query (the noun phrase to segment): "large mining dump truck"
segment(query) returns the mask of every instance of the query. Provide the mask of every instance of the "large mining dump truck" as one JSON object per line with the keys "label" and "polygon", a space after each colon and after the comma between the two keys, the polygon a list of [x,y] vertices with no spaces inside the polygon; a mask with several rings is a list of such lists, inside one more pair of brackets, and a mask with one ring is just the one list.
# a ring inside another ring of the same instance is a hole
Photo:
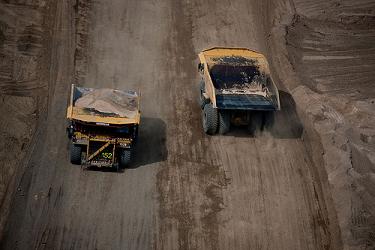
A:
{"label": "large mining dump truck", "polygon": [[72,164],[81,165],[85,167],[89,167],[93,166],[98,167],[114,168],[117,170],[127,167],[131,162],[133,149],[137,139],[138,129],[140,122],[139,97],[137,93],[132,91],[124,91],[109,89],[96,89],[79,87],[72,85],[69,105],[67,109],[67,117],[69,124],[67,129],[68,135],[71,141],[70,146],[70,160]]}
{"label": "large mining dump truck", "polygon": [[261,130],[268,126],[272,125],[275,111],[280,110],[280,102],[278,90],[271,77],[268,63],[265,57],[260,53],[244,48],[222,48],[216,47],[202,51],[199,55],[200,62],[197,68],[202,76],[199,88],[200,92],[200,98],[199,100],[202,111],[202,123],[205,133],[212,135],[217,133],[224,134],[230,130],[231,125],[246,126],[252,134],[257,130]]}

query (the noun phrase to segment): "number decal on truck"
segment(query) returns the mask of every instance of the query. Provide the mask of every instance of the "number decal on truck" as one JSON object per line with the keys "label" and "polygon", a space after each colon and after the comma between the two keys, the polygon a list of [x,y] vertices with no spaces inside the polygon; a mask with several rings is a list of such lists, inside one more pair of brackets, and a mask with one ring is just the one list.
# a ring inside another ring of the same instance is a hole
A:
{"label": "number decal on truck", "polygon": [[104,152],[103,154],[102,152],[102,157],[106,159],[112,159],[112,153],[110,153]]}

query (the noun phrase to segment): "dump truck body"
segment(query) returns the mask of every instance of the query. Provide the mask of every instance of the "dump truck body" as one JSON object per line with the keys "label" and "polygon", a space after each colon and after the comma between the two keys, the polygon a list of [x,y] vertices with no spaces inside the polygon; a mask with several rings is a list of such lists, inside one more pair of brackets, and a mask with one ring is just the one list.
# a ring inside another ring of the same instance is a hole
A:
{"label": "dump truck body", "polygon": [[[265,57],[260,53],[244,48],[221,48],[218,47],[202,51],[199,55],[200,62],[198,68],[202,76],[202,81],[200,85],[201,96],[200,100],[203,114],[205,111],[204,106],[207,105],[213,106],[205,108],[217,112],[218,126],[220,125],[220,115],[225,116],[225,119],[240,124],[249,124],[251,121],[251,115],[262,112],[270,112],[280,110],[279,92],[271,76],[268,63]],[[216,119],[216,115],[214,114],[212,119]],[[214,133],[212,127],[211,134]]]}
{"label": "dump truck body", "polygon": [[139,97],[137,93],[132,91],[124,91],[109,89],[103,89],[83,88],[72,85],[70,100],[67,110],[67,118],[69,121],[69,125],[67,129],[69,137],[71,140],[71,163],[85,166],[108,167],[116,167],[117,169],[129,165],[134,145],[136,141],[140,122]]}

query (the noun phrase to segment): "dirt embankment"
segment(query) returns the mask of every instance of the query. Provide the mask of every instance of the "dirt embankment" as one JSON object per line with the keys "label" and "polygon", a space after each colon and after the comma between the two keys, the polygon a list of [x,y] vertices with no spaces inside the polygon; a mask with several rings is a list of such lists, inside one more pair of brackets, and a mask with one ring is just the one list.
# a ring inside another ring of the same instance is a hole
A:
{"label": "dirt embankment", "polygon": [[[113,237],[119,237],[119,246],[134,243],[127,240],[136,237],[145,247],[152,238],[152,221],[156,221],[158,246],[174,248],[201,245],[216,248],[220,245],[247,249],[251,246],[265,246],[272,239],[278,247],[294,246],[298,249],[320,245],[340,249],[341,238],[346,249],[370,248],[374,246],[374,153],[374,90],[370,88],[374,78],[374,45],[373,1],[314,1],[310,0],[252,1],[239,1],[217,4],[201,1],[182,4],[177,1],[128,1],[96,2],[98,18],[92,49],[96,52],[91,63],[91,82],[100,88],[104,82],[111,82],[114,87],[124,87],[119,79],[142,84],[145,98],[144,111],[151,117],[160,117],[175,125],[168,128],[166,141],[164,133],[147,145],[141,161],[148,163],[155,157],[159,168],[145,168],[120,176],[77,174],[71,167],[64,168],[66,154],[60,152],[65,144],[65,136],[55,130],[63,131],[64,94],[70,82],[80,83],[88,71],[87,48],[87,1],[10,1],[0,4],[0,156],[3,163],[0,194],[2,202],[1,215],[6,217],[13,191],[15,170],[26,151],[35,153],[22,183],[17,190],[16,208],[10,223],[8,246],[51,246],[86,242],[90,245],[114,243]],[[232,46],[239,43],[245,46],[261,43],[264,37],[263,49],[271,60],[276,77],[292,94],[307,132],[302,136],[312,153],[311,160],[299,140],[274,140],[274,158],[259,148],[271,148],[258,139],[221,137],[209,139],[202,137],[197,110],[192,112],[190,106],[196,92],[188,85],[195,80],[192,62],[197,48],[218,44]],[[153,149],[166,144],[169,159],[164,163]],[[150,199],[154,174],[157,179],[157,191],[160,195],[159,204]],[[29,143],[37,127],[44,136],[38,143]],[[170,90],[170,82],[183,83],[173,86],[169,99],[159,92]],[[50,148],[50,156],[42,150],[26,150],[29,146]],[[125,10],[121,19],[109,18],[121,8]],[[258,25],[249,29],[251,9]],[[139,66],[146,62],[149,70],[139,76]],[[155,126],[143,129],[143,136],[155,133]],[[159,217],[155,219],[153,213],[156,206],[160,206]],[[93,220],[102,231],[91,230]],[[99,186],[102,190],[99,196],[91,191]],[[161,64],[166,53],[172,60]],[[186,114],[190,115],[193,126],[186,122]],[[318,167],[316,173],[310,166],[312,161]],[[117,227],[128,229],[118,234]],[[140,201],[130,206],[128,200]],[[69,221],[70,231],[63,226]],[[191,162],[191,154],[199,160]],[[290,179],[280,178],[281,172]],[[225,173],[230,173],[230,185]],[[192,141],[186,142],[186,133]],[[64,185],[64,179],[73,181]],[[104,208],[110,208],[104,216]],[[336,225],[338,219],[341,231]]]}
{"label": "dirt embankment", "polygon": [[[43,134],[49,108],[53,98],[49,97],[53,95],[58,72],[51,61],[57,48],[59,28],[55,22],[58,8],[56,1],[47,1],[31,0],[23,1],[9,0],[0,2],[0,157],[2,165],[0,172],[0,237],[2,237],[4,228],[9,212],[11,200],[15,193],[22,196],[26,195],[27,191],[18,186],[18,182],[22,180],[24,169],[17,169],[26,167],[33,147],[35,147],[37,137]],[[71,18],[76,28],[71,32],[75,33],[74,44],[74,59],[75,69],[73,82],[79,82],[86,61],[85,52],[87,31],[87,24],[86,20],[87,10],[86,6],[90,1],[75,0],[68,3],[74,7]]]}
{"label": "dirt embankment", "polygon": [[14,185],[17,166],[21,165],[36,129],[38,119],[43,115],[43,111],[47,101],[48,79],[49,41],[51,37],[51,15],[53,11],[52,1],[14,1],[13,0],[0,2],[0,157],[1,161],[0,184],[0,234],[2,234],[4,223],[9,211],[10,200],[14,192]]}
{"label": "dirt embankment", "polygon": [[[294,1],[267,1],[255,4],[261,14],[258,21],[266,41],[265,51],[272,60],[272,65],[279,79],[291,92],[296,102],[308,132],[314,159],[318,167],[318,175],[325,190],[328,207],[333,204],[333,210],[337,213],[344,249],[368,249],[375,246],[375,142],[374,138],[375,134],[375,93],[374,88],[375,74],[375,2],[366,0],[356,1],[326,1],[296,0]],[[330,218],[336,218],[333,213]]]}

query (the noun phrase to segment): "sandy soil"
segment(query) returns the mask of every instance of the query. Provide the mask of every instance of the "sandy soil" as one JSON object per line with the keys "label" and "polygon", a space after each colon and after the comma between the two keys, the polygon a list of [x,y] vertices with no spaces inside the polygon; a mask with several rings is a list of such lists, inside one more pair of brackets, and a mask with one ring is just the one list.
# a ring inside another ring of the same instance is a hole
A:
{"label": "sandy soil", "polygon": [[47,100],[48,78],[49,72],[48,67],[49,47],[48,40],[50,36],[50,22],[46,21],[50,16],[50,5],[44,2],[32,1],[0,1],[0,8],[0,125],[0,157],[1,161],[0,180],[0,234],[2,235],[4,226],[9,210],[9,206],[15,190],[15,183],[19,181],[21,171],[16,169],[23,164],[23,160],[28,154],[28,149],[38,126],[37,120],[43,116],[43,109]]}
{"label": "sandy soil", "polygon": [[[54,17],[52,37],[49,41],[50,55],[48,86],[48,113],[37,126],[37,135],[25,161],[25,167],[18,170],[18,183],[6,229],[0,246],[4,249],[276,249],[331,249],[372,247],[371,210],[357,210],[371,208],[372,162],[363,163],[364,152],[373,153],[372,124],[364,130],[355,130],[359,121],[368,123],[371,110],[371,70],[363,68],[364,81],[357,81],[361,88],[370,88],[367,92],[346,98],[345,107],[339,97],[352,94],[349,88],[355,81],[342,82],[343,69],[332,68],[332,72],[319,68],[358,55],[356,51],[340,54],[331,44],[329,58],[321,52],[323,45],[336,43],[337,37],[323,40],[313,32],[334,34],[351,36],[353,32],[336,25],[322,25],[321,18],[339,15],[335,13],[322,13],[313,1],[253,1],[178,1],[168,0],[146,1],[59,1],[49,9]],[[279,85],[283,109],[276,117],[278,124],[270,131],[251,137],[244,131],[236,130],[226,136],[209,137],[203,134],[198,103],[198,91],[197,52],[211,46],[240,46],[253,48],[268,54]],[[136,90],[142,92],[141,107],[143,118],[134,167],[122,173],[84,171],[68,163],[68,140],[65,134],[65,111],[69,94],[69,86],[72,82],[89,87],[100,87]],[[337,156],[335,149],[348,150],[341,142],[350,147],[349,159],[344,155]],[[336,80],[342,84],[340,93],[329,83]],[[316,50],[307,49],[305,42],[313,39]],[[362,53],[363,57],[370,56],[369,61],[359,60],[371,68],[371,53]],[[351,234],[354,225],[359,228],[357,234]],[[358,185],[358,191],[349,188],[353,183]],[[343,8],[351,10],[355,7],[343,4]],[[354,23],[352,29],[357,31],[360,24]],[[364,47],[372,50],[363,37]],[[352,46],[356,48],[361,42],[356,40]],[[371,7],[369,2],[361,8],[366,9]],[[31,124],[34,120],[27,117],[26,122]],[[352,113],[351,107],[361,110]],[[355,214],[348,214],[347,207]],[[353,164],[347,169],[344,164]],[[356,173],[355,178],[347,173]],[[368,196],[369,204],[363,201]],[[359,36],[368,34],[364,30]]]}
{"label": "sandy soil", "polygon": [[[320,178],[326,191],[330,190],[339,222],[344,249],[372,249],[375,245],[375,222],[374,211],[375,203],[374,188],[375,144],[373,139],[375,132],[374,108],[375,52],[374,48],[375,36],[374,1],[321,1],[297,0],[295,1],[280,1],[276,3],[266,2],[258,5],[258,10],[264,17],[259,26],[263,25],[263,33],[267,38],[267,47],[265,51],[269,54],[279,78],[285,84],[297,103],[299,113],[303,119],[306,128],[312,127],[311,136],[316,130],[322,148],[313,155],[321,154],[325,170],[321,171]],[[324,184],[325,171],[327,175],[328,184]]]}

